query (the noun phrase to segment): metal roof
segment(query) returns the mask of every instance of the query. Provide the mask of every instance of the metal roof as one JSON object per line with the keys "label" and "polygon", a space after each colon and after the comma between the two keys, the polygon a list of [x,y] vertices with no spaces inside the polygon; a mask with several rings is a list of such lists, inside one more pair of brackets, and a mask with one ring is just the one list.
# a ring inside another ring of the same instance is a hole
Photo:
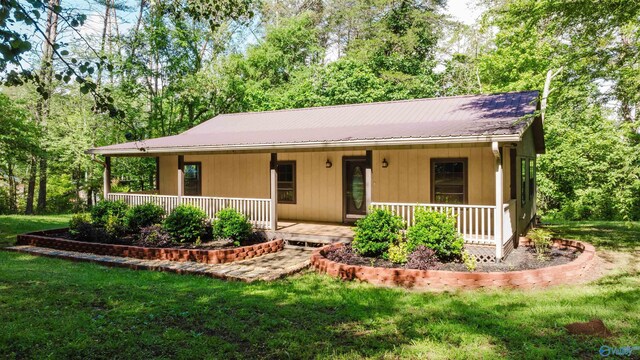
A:
{"label": "metal roof", "polygon": [[178,135],[118,144],[91,149],[87,153],[110,155],[141,155],[145,153],[204,152],[247,150],[264,151],[282,149],[338,147],[357,147],[414,144],[453,143],[499,141],[519,141],[524,131],[533,123],[538,101],[538,91],[528,91],[486,95],[475,95],[344,105],[246,113],[222,114]]}

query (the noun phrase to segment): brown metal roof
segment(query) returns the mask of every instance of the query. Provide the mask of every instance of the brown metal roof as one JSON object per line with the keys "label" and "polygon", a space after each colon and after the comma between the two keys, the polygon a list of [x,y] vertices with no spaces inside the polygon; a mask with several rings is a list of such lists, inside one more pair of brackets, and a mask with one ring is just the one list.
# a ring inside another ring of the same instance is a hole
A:
{"label": "brown metal roof", "polygon": [[534,113],[537,107],[538,91],[528,91],[488,95],[476,95],[332,106],[285,110],[228,114],[222,114],[178,135],[119,144],[90,149],[88,153],[111,155],[128,155],[146,153],[251,150],[269,150],[306,147],[317,148],[336,146],[375,146],[409,144],[477,142],[494,141],[518,141],[526,128],[532,124]]}

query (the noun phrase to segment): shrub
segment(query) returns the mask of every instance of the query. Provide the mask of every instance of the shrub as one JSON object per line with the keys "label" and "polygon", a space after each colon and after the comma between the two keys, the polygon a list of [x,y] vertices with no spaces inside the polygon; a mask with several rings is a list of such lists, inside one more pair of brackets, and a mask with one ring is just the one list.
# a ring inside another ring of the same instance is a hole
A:
{"label": "shrub", "polygon": [[367,216],[357,221],[354,233],[355,235],[352,244],[354,250],[358,253],[364,256],[381,256],[385,255],[390,245],[396,241],[401,237],[400,232],[404,227],[403,220],[389,211],[384,209],[374,209]]}
{"label": "shrub", "polygon": [[415,249],[408,257],[408,260],[406,264],[406,268],[410,269],[427,270],[435,268],[438,262],[436,254],[433,250],[423,245],[418,245]]}
{"label": "shrub", "polygon": [[135,245],[144,246],[158,246],[160,247],[170,245],[172,242],[170,235],[163,228],[160,224],[154,224],[149,226],[141,228]]}
{"label": "shrub", "polygon": [[139,232],[142,228],[161,223],[162,219],[165,214],[164,210],[160,206],[150,203],[135,206],[128,209],[126,213],[126,224],[128,229],[133,232]]}
{"label": "shrub", "polygon": [[109,217],[113,216],[119,219],[124,223],[124,221],[128,206],[125,202],[121,201],[116,201],[102,200],[92,207],[90,211],[93,224],[100,227],[104,227],[106,224]]}
{"label": "shrub", "polygon": [[462,254],[462,260],[464,264],[468,271],[472,272],[476,270],[477,266],[477,259],[476,257],[465,250]]}
{"label": "shrub", "polygon": [[410,228],[407,233],[408,245],[409,252],[413,252],[418,246],[423,245],[434,250],[438,258],[444,261],[459,258],[462,252],[463,246],[463,238],[457,231],[455,218],[446,214],[435,211],[427,210],[420,208],[415,211],[415,225]]}
{"label": "shrub", "polygon": [[171,236],[175,240],[182,242],[193,242],[205,234],[205,226],[206,214],[201,209],[187,205],[182,205],[175,208],[171,214],[165,219],[163,227]]}
{"label": "shrub", "polygon": [[552,237],[550,232],[544,229],[540,228],[535,228],[537,229],[532,229],[527,233],[527,237],[532,241],[536,253],[538,258],[542,261],[546,256],[546,254],[550,248],[552,244]]}
{"label": "shrub", "polygon": [[85,224],[91,224],[91,219],[89,214],[85,213],[80,213],[78,214],[74,214],[69,222],[69,232],[71,236],[75,238],[75,237],[79,235],[79,228],[80,228]]}
{"label": "shrub", "polygon": [[216,219],[212,224],[212,234],[215,239],[230,239],[237,243],[246,239],[252,234],[252,226],[246,217],[246,216],[231,208],[219,210],[216,214]]}
{"label": "shrub", "polygon": [[388,252],[388,260],[394,263],[403,264],[407,262],[409,251],[408,253],[407,242],[404,240],[399,240],[398,242],[390,245]]}
{"label": "shrub", "polygon": [[104,229],[105,228],[100,228],[88,222],[78,221],[72,234],[70,230],[73,239],[80,241],[102,243],[110,243],[110,237]]}
{"label": "shrub", "polygon": [[104,230],[112,240],[114,240],[124,235],[126,231],[125,219],[114,215],[109,215],[106,222],[104,226]]}

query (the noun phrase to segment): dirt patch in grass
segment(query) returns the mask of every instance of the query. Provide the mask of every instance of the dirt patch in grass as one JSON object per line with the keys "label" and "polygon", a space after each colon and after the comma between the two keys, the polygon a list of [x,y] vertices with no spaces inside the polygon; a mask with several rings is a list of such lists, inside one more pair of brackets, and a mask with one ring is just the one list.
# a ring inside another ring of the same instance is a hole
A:
{"label": "dirt patch in grass", "polygon": [[[532,247],[525,246],[521,246],[512,251],[506,259],[499,263],[493,262],[481,262],[477,263],[476,272],[492,272],[496,271],[505,272],[534,269],[565,264],[574,260],[581,254],[580,250],[570,247],[553,247],[543,259],[539,258]],[[342,248],[328,250],[325,256],[336,261],[350,265],[380,267],[385,268],[408,268],[406,265],[394,263],[385,259],[370,257],[365,257],[355,253],[351,247],[349,246]],[[436,270],[461,271],[468,271],[467,267],[460,261],[452,262],[439,262],[431,269]]]}

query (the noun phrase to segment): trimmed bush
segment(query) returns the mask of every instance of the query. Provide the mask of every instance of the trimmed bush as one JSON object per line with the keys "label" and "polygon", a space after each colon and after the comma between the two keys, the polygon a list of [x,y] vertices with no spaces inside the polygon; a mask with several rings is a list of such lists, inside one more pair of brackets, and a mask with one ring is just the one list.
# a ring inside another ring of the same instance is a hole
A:
{"label": "trimmed bush", "polygon": [[400,232],[404,227],[404,223],[402,219],[388,210],[382,209],[374,209],[365,217],[357,221],[354,231],[355,236],[352,245],[353,249],[362,256],[385,256],[390,245],[399,240],[401,236]]}
{"label": "trimmed bush", "polygon": [[150,203],[135,206],[128,209],[126,213],[126,224],[128,229],[133,232],[139,232],[143,228],[156,224],[160,224],[165,214],[164,210],[160,206]]}
{"label": "trimmed bush", "polygon": [[92,207],[90,211],[92,222],[95,226],[104,227],[107,223],[109,217],[112,216],[118,219],[124,224],[126,214],[128,207],[126,203],[120,200],[116,201],[102,200]]}
{"label": "trimmed bush", "polygon": [[206,214],[201,209],[187,205],[182,205],[175,208],[171,213],[164,221],[163,227],[171,236],[175,240],[181,242],[194,242],[205,234],[205,228]]}
{"label": "trimmed bush", "polygon": [[216,213],[216,219],[212,224],[212,229],[213,237],[217,239],[230,239],[235,242],[239,242],[245,240],[251,236],[252,232],[252,226],[246,216],[231,208],[223,209]]}
{"label": "trimmed bush", "polygon": [[78,214],[74,214],[69,222],[69,231],[70,235],[74,238],[79,235],[79,232],[82,227],[87,224],[91,225],[91,218],[89,214],[85,213],[80,213]]}
{"label": "trimmed bush", "polygon": [[172,242],[171,237],[163,227],[159,224],[154,224],[149,226],[148,226],[141,229],[136,241],[136,245],[143,246],[155,246],[160,247],[170,245]]}
{"label": "trimmed bush", "polygon": [[459,259],[462,253],[464,241],[462,237],[457,230],[455,218],[444,213],[418,208],[415,213],[415,225],[410,228],[407,233],[408,248],[409,252],[413,252],[418,246],[423,245],[435,251],[436,255],[440,260],[445,261]]}
{"label": "trimmed bush", "polygon": [[436,267],[438,260],[435,252],[431,249],[423,245],[419,245],[411,254],[409,254],[407,263],[405,267],[409,269],[426,270],[432,269]]}
{"label": "trimmed bush", "polygon": [[388,252],[388,260],[394,263],[399,264],[403,264],[407,262],[408,257],[409,253],[408,251],[407,242],[403,239],[395,243],[390,245]]}
{"label": "trimmed bush", "polygon": [[104,230],[112,240],[115,240],[126,234],[127,227],[126,227],[124,218],[121,218],[114,215],[109,215],[106,222],[104,226]]}

